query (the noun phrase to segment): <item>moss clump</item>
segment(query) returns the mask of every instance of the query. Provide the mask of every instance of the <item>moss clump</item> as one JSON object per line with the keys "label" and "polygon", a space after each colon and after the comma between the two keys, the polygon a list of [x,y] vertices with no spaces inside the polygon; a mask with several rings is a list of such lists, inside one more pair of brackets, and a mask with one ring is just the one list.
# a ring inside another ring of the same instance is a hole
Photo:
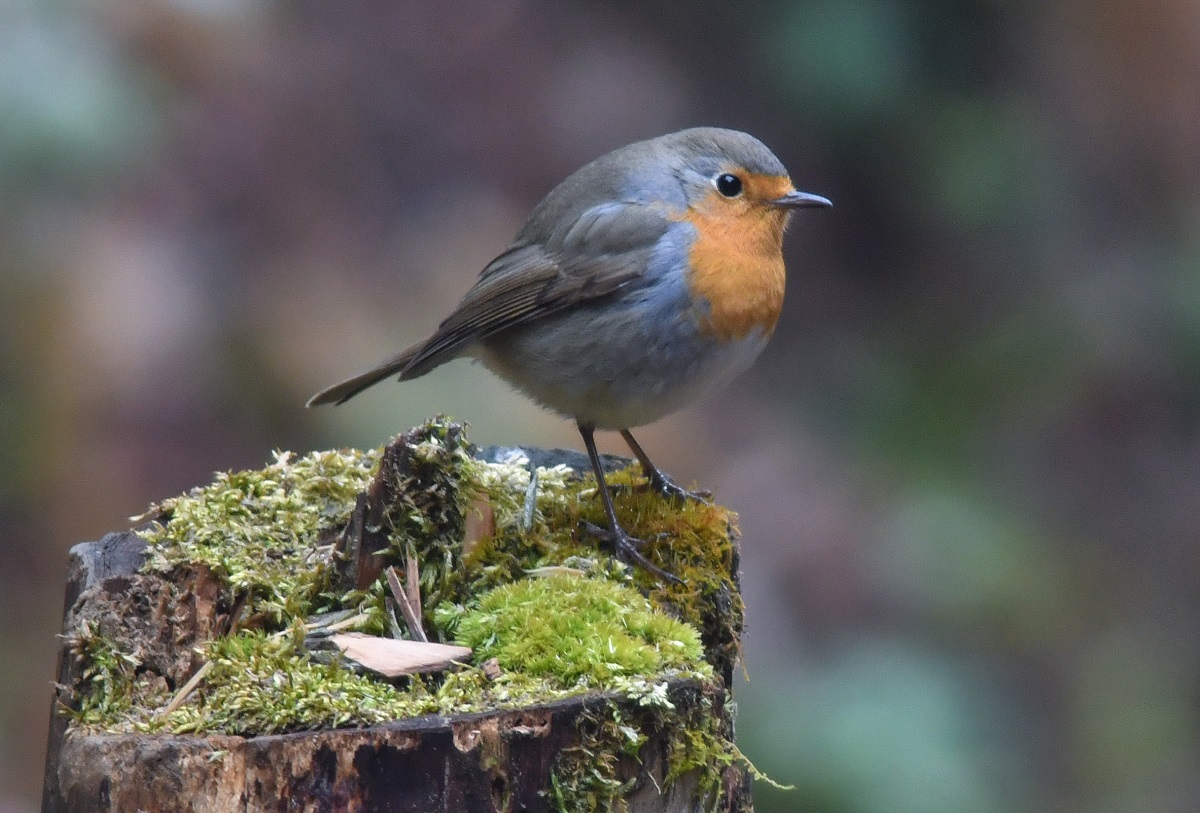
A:
{"label": "moss clump", "polygon": [[670,670],[703,668],[705,675],[711,677],[711,669],[703,660],[703,650],[696,629],[653,608],[647,599],[631,587],[612,581],[560,573],[543,578],[532,578],[494,588],[480,597],[473,608],[458,615],[457,609],[445,608],[437,615],[447,627],[453,623],[457,642],[475,650],[479,659],[497,658],[501,668],[547,679],[561,689],[574,686],[603,687],[619,676],[651,675]]}
{"label": "moss clump", "polygon": [[463,603],[491,588],[521,579],[528,570],[582,560],[591,574],[630,583],[646,593],[653,605],[699,629],[708,662],[728,679],[739,654],[744,608],[736,582],[736,515],[722,507],[691,501],[676,503],[648,490],[638,465],[607,474],[618,516],[629,533],[647,541],[644,551],[652,561],[680,578],[684,584],[663,584],[641,569],[629,569],[597,549],[595,540],[578,533],[582,521],[605,527],[607,523],[593,476],[573,477],[570,469],[552,470],[540,469],[536,509],[531,527],[522,527],[520,503],[531,475],[522,467],[474,462],[491,475],[480,493],[496,511],[496,533],[480,541],[464,559],[465,573],[451,577],[462,589],[443,595],[450,602]]}
{"label": "moss clump", "polygon": [[[609,483],[619,489],[615,501],[618,513],[627,530],[635,536],[648,541],[645,551],[655,563],[679,577],[683,584],[661,584],[645,573],[637,573],[638,584],[648,593],[650,601],[698,629],[709,661],[728,682],[731,678],[733,665],[740,656],[740,638],[744,617],[744,606],[734,575],[738,572],[737,551],[734,543],[738,534],[736,514],[720,506],[691,501],[676,504],[645,488],[640,467],[632,466],[608,477]],[[604,526],[603,510],[598,498],[583,502],[580,519]]]}
{"label": "moss clump", "polygon": [[85,621],[68,641],[71,651],[83,666],[79,680],[76,706],[70,710],[71,719],[75,724],[85,727],[112,727],[137,717],[138,703],[150,695],[163,693],[148,691],[151,687],[140,681],[138,671],[141,663],[136,654],[125,652],[112,638],[96,631]]}
{"label": "moss clump", "polygon": [[212,667],[205,679],[205,690],[196,700],[169,714],[146,720],[139,730],[181,733],[268,734],[299,730],[375,724],[436,711],[436,698],[417,680],[403,691],[383,682],[366,679],[338,663],[326,664],[315,662],[288,637],[244,633],[213,641],[205,650]]}
{"label": "moss clump", "polygon": [[237,595],[247,597],[247,616],[266,615],[266,622],[280,628],[312,611],[315,598],[327,585],[333,553],[333,544],[321,544],[320,531],[347,522],[357,494],[368,485],[380,458],[380,449],[363,452],[355,450],[315,452],[298,457],[288,452],[276,453],[275,461],[264,469],[218,473],[213,483],[162,503],[157,508],[170,519],[140,533],[150,545],[146,570],[166,573],[179,566],[204,564]]}
{"label": "moss clump", "polygon": [[[669,677],[711,678],[714,667],[727,671],[735,651],[742,610],[733,577],[732,513],[711,505],[673,503],[647,491],[636,467],[611,474],[618,511],[628,530],[650,541],[646,547],[654,560],[686,581],[684,585],[659,585],[651,576],[616,562],[579,531],[581,521],[605,523],[594,480],[563,466],[530,470],[522,460],[494,464],[472,458],[462,426],[440,418],[401,436],[403,455],[389,458],[384,449],[282,454],[262,470],[218,474],[213,483],[157,505],[158,525],[140,532],[149,544],[145,577],[187,591],[187,573],[209,572],[222,593],[209,602],[232,620],[240,604],[239,632],[210,641],[174,638],[186,665],[194,646],[213,664],[199,689],[169,715],[162,710],[191,670],[168,670],[113,635],[76,635],[85,680],[75,686],[72,717],[88,730],[251,734],[353,725],[430,713],[462,713],[543,703],[594,690],[617,692],[645,708],[670,709],[666,688]],[[347,590],[334,542],[346,527],[360,493],[383,482],[395,493],[378,522],[388,542],[383,561],[399,564],[410,554],[419,564],[426,630],[437,641],[459,640],[477,648],[477,664],[495,654],[505,671],[491,682],[473,668],[395,687],[352,672],[346,665],[313,663],[294,633],[313,613],[344,608],[364,614],[357,629],[385,635],[395,627],[381,580],[361,590]],[[479,506],[487,506],[494,522],[481,537],[464,543],[464,519]],[[529,571],[569,565],[588,575],[529,578]]]}
{"label": "moss clump", "polygon": [[686,713],[675,715],[673,734],[668,749],[665,783],[669,784],[684,776],[695,772],[699,777],[699,790],[706,796],[716,789],[724,768],[740,763],[755,776],[766,778],[744,756],[733,741],[728,724],[718,715],[714,713],[712,696],[704,695],[698,703],[690,705]]}
{"label": "moss clump", "polygon": [[650,739],[648,732],[667,732],[664,751],[647,759],[662,766],[661,785],[666,788],[686,776],[696,777],[699,800],[715,803],[724,782],[739,782],[741,774],[728,775],[729,768],[783,788],[758,771],[733,743],[730,718],[715,707],[726,701],[722,690],[713,684],[679,685],[675,691],[691,695],[677,703],[656,703],[626,711],[615,705],[595,706],[576,720],[579,744],[563,751],[557,758],[552,776],[552,790],[558,811],[624,811],[633,782],[625,777],[636,776],[629,763],[643,763],[643,747]]}
{"label": "moss clump", "polygon": [[599,710],[582,714],[576,722],[581,744],[565,749],[559,756],[551,776],[551,787],[556,810],[577,813],[594,813],[625,810],[624,798],[633,787],[635,779],[621,779],[623,761],[640,761],[640,752],[647,739],[643,731],[648,721],[627,718],[619,707],[609,706]]}
{"label": "moss clump", "polygon": [[410,552],[416,556],[421,568],[420,582],[424,602],[431,606],[459,590],[465,519],[471,499],[481,491],[472,476],[476,470],[466,438],[465,427],[442,417],[399,436],[398,443],[383,451],[376,481],[377,492],[388,494],[378,518],[380,529],[388,535],[389,543],[379,554],[387,564],[401,564]]}

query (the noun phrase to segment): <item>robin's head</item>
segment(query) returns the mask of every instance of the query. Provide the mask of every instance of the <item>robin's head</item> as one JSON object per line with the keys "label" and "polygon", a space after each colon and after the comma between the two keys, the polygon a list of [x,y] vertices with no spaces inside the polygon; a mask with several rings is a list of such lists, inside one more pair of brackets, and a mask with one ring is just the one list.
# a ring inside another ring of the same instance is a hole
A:
{"label": "robin's head", "polygon": [[743,132],[717,128],[695,128],[664,136],[646,144],[660,143],[654,152],[666,155],[672,178],[679,188],[687,207],[717,217],[747,214],[784,222],[790,210],[805,207],[829,206],[830,202],[825,198],[796,190],[783,164],[761,141]]}
{"label": "robin's head", "polygon": [[565,179],[540,202],[517,237],[518,242],[538,243],[573,223],[587,211],[598,206],[633,203],[660,209],[665,216],[675,219],[700,214],[721,221],[751,223],[781,234],[789,213],[796,208],[831,205],[827,198],[796,191],[782,163],[760,140],[740,131],[706,127],[694,128],[627,145],[594,160]]}

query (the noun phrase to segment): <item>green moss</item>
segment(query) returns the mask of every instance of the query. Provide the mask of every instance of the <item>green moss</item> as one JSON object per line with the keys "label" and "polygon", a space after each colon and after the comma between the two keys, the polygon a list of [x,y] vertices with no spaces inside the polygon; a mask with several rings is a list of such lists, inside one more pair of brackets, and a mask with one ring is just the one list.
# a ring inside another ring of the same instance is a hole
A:
{"label": "green moss", "polygon": [[705,796],[715,790],[723,769],[736,763],[742,763],[756,771],[744,757],[733,742],[724,722],[712,711],[712,697],[704,696],[700,702],[690,707],[686,714],[677,716],[668,750],[667,771],[664,781],[668,784],[695,771],[699,777],[699,789]]}
{"label": "green moss", "polygon": [[614,677],[657,674],[669,670],[704,668],[704,674],[711,677],[711,669],[703,660],[703,650],[696,629],[653,608],[647,599],[631,587],[608,580],[562,574],[524,580],[491,589],[479,598],[474,608],[461,614],[446,607],[436,616],[448,623],[453,612],[457,643],[475,650],[479,659],[497,658],[501,668],[547,679],[559,688],[608,686]]}
{"label": "green moss", "polygon": [[401,564],[410,552],[416,555],[421,567],[420,579],[423,602],[431,607],[461,588],[464,523],[470,501],[481,489],[471,476],[476,470],[463,426],[441,417],[398,437],[404,451],[397,455],[384,455],[378,476],[390,499],[380,519],[380,526],[390,539],[389,547],[380,553],[388,564]]}
{"label": "green moss", "polygon": [[576,721],[579,745],[564,749],[558,758],[551,776],[551,789],[556,810],[566,813],[595,813],[626,810],[624,798],[633,787],[633,780],[622,780],[622,762],[626,760],[640,761],[640,752],[647,739],[643,731],[644,721],[628,719],[618,706],[607,706],[600,710],[582,714]]}
{"label": "green moss", "polygon": [[[76,650],[85,671],[75,696],[73,720],[89,730],[250,734],[369,724],[429,713],[451,714],[527,706],[602,689],[630,698],[646,713],[668,714],[667,680],[674,675],[710,679],[714,667],[727,672],[735,658],[743,608],[733,578],[733,515],[722,508],[695,503],[675,504],[647,491],[636,467],[610,475],[618,512],[628,531],[646,539],[650,558],[685,580],[683,585],[659,585],[652,577],[615,561],[579,531],[581,521],[605,524],[594,481],[562,466],[529,472],[522,463],[490,464],[472,458],[462,427],[440,418],[405,435],[404,458],[387,457],[384,449],[282,454],[262,470],[219,474],[212,484],[160,504],[161,523],[142,533],[149,543],[147,571],[167,580],[193,566],[206,565],[225,591],[223,607],[245,598],[242,632],[200,645],[212,665],[199,689],[169,715],[162,711],[176,688],[104,636],[77,635]],[[495,655],[504,669],[499,679],[489,680],[475,667],[394,686],[354,672],[344,663],[319,663],[303,650],[299,628],[314,612],[349,608],[365,615],[357,629],[386,636],[393,626],[382,581],[356,591],[341,585],[334,542],[384,460],[381,478],[396,492],[380,522],[389,546],[379,555],[398,565],[412,554],[419,564],[426,628],[433,639],[463,642],[477,649],[476,664]],[[493,515],[494,531],[464,545],[464,521],[469,512],[486,505]],[[623,750],[634,743],[629,722],[608,718],[609,745]],[[530,571],[566,565],[587,574],[531,578]],[[559,790],[578,785],[563,772]]]}
{"label": "green moss", "polygon": [[491,588],[518,580],[529,569],[582,562],[589,574],[628,582],[647,594],[653,605],[699,629],[708,661],[722,674],[729,674],[740,653],[740,634],[745,610],[734,578],[735,562],[736,515],[722,507],[695,502],[674,503],[648,490],[637,465],[607,475],[608,484],[613,487],[615,508],[626,530],[647,542],[645,550],[652,561],[680,578],[683,584],[663,584],[644,571],[626,567],[598,549],[596,541],[579,533],[581,521],[603,526],[608,524],[591,475],[576,480],[561,472],[541,470],[535,519],[530,529],[521,529],[515,499],[522,497],[530,475],[520,467],[480,486],[497,513],[496,534],[481,542],[468,557],[460,591],[445,595],[450,602],[463,603]]}
{"label": "green moss", "polygon": [[[565,749],[557,758],[552,775],[552,791],[556,810],[572,813],[592,813],[627,810],[626,798],[632,788],[632,782],[624,777],[636,775],[629,762],[643,763],[643,746],[650,741],[650,733],[666,734],[660,785],[664,788],[689,775],[697,778],[698,800],[713,802],[718,798],[727,769],[742,770],[777,787],[782,787],[761,773],[744,756],[731,739],[731,723],[714,709],[716,687],[708,683],[698,697],[693,696],[685,703],[654,703],[628,711],[614,705],[599,706],[580,715],[576,722],[579,745]],[[695,692],[695,687],[680,690]]]}
{"label": "green moss", "polygon": [[378,724],[401,718],[433,713],[437,707],[436,698],[417,680],[405,690],[357,675],[341,663],[316,663],[288,637],[271,637],[258,633],[243,633],[212,642],[205,651],[213,668],[205,678],[205,691],[195,694],[196,699],[170,714],[149,718],[137,730],[182,733],[266,734],[302,730]]}
{"label": "green moss", "polygon": [[327,584],[334,546],[319,539],[320,530],[347,522],[357,494],[368,485],[380,458],[380,449],[363,452],[354,450],[315,452],[299,457],[287,452],[277,453],[274,463],[261,470],[218,473],[213,483],[159,505],[170,519],[140,534],[149,542],[147,570],[167,572],[181,565],[204,564],[237,595],[248,597],[248,617],[263,613],[271,624],[283,626],[311,611],[314,600]]}
{"label": "green moss", "polygon": [[86,727],[105,727],[114,726],[133,717],[136,702],[141,696],[137,679],[137,669],[141,664],[136,655],[122,651],[111,638],[94,632],[85,621],[68,642],[74,656],[82,665],[81,674],[77,684],[76,703],[67,711],[74,724]]}

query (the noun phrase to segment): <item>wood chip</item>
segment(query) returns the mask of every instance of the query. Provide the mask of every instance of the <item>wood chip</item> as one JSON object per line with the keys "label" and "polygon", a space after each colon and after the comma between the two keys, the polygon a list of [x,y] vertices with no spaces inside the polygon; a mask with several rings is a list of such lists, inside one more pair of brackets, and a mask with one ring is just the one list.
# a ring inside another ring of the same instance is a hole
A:
{"label": "wood chip", "polygon": [[468,662],[473,654],[471,648],[440,644],[384,638],[355,633],[345,633],[330,636],[329,640],[340,649],[344,656],[369,670],[388,677],[443,671],[455,663]]}

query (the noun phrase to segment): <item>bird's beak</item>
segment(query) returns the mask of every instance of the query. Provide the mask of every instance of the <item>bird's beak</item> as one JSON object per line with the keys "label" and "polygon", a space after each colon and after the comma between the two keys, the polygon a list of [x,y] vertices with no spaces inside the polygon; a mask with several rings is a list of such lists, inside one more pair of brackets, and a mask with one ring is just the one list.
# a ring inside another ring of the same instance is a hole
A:
{"label": "bird's beak", "polygon": [[829,199],[814,194],[793,190],[780,197],[769,201],[770,205],[786,209],[821,207],[831,207],[832,203]]}

